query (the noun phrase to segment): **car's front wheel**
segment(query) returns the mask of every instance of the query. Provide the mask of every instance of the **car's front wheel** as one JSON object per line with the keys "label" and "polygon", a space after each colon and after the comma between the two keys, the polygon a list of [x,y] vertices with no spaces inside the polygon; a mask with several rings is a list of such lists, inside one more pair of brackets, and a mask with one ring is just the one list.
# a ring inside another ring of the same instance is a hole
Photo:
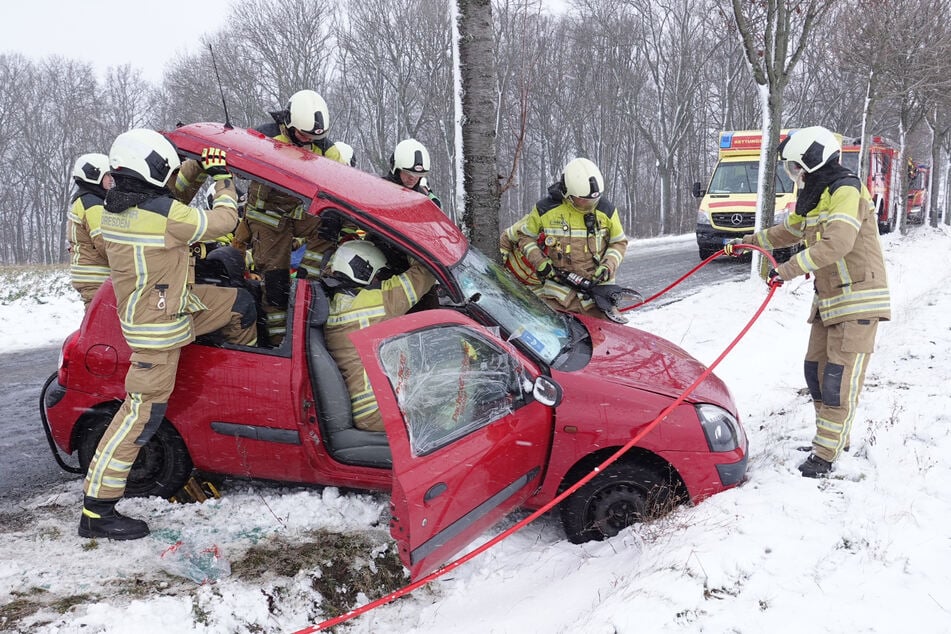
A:
{"label": "car's front wheel", "polygon": [[[192,473],[193,464],[183,439],[167,420],[163,420],[154,436],[140,450],[130,471],[124,496],[131,497],[157,496],[167,498],[173,495],[183,487]],[[110,417],[98,417],[86,426],[82,433],[77,447],[80,466],[84,474],[87,471],[100,441],[111,421]]]}
{"label": "car's front wheel", "polygon": [[616,535],[623,529],[637,522],[659,516],[670,510],[673,498],[671,482],[657,471],[647,466],[626,461],[612,464],[562,503],[561,518],[565,532],[572,543],[581,543],[594,540],[599,541]]}

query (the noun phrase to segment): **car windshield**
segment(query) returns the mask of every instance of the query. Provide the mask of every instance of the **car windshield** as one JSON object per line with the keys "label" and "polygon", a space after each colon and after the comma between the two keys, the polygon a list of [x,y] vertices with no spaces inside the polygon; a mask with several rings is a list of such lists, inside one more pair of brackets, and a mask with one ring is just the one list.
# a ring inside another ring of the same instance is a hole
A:
{"label": "car windshield", "polygon": [[[709,194],[753,194],[757,193],[759,163],[758,159],[754,161],[721,162],[717,167],[711,180]],[[776,194],[793,192],[794,185],[782,167],[778,165],[776,172]]]}
{"label": "car windshield", "polygon": [[568,318],[554,311],[536,297],[528,287],[518,281],[501,265],[489,259],[475,248],[470,248],[467,255],[451,270],[466,300],[476,304],[480,310],[491,316],[510,340],[519,342],[532,351],[546,364],[551,364],[572,342],[572,331]]}

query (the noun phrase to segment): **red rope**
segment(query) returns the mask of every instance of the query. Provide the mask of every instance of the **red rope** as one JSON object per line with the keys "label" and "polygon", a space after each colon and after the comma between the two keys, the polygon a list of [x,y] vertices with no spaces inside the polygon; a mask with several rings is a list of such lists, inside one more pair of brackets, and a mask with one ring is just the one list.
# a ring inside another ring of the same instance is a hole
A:
{"label": "red rope", "polygon": [[[749,330],[765,309],[775,292],[775,287],[770,287],[766,297],[753,316],[739,333],[709,367],[676,399],[661,411],[656,418],[619,449],[577,482],[539,509],[477,548],[424,577],[382,597],[341,615],[298,630],[293,634],[308,634],[324,630],[352,619],[403,596],[462,565],[510,536],[553,508],[591,480],[633,447],[648,433],[661,422],[678,406],[706,379]],[[641,303],[646,303],[665,293],[717,257],[723,254],[722,250],[709,257],[664,290]],[[775,267],[776,263],[770,252],[753,245],[742,246],[759,251],[766,255]]]}

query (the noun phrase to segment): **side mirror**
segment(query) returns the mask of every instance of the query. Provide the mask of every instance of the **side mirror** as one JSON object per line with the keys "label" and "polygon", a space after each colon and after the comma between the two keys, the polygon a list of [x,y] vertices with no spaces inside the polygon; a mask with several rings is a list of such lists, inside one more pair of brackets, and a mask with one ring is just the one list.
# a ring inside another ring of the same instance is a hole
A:
{"label": "side mirror", "polygon": [[701,182],[693,182],[692,193],[693,197],[698,198],[702,198],[705,194],[705,190],[701,189]]}
{"label": "side mirror", "polygon": [[542,375],[537,377],[534,382],[532,392],[534,399],[541,404],[552,407],[559,405],[563,397],[563,390],[561,386],[551,378]]}

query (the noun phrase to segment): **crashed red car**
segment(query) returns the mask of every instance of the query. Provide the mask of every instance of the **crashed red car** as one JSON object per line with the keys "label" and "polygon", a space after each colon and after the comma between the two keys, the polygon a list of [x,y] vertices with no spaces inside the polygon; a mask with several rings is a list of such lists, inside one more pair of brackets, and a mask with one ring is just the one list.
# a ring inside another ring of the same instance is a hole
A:
{"label": "crashed red car", "polygon": [[[230,165],[239,177],[260,179],[301,198],[310,213],[358,226],[377,244],[426,264],[439,282],[411,313],[357,332],[353,335],[382,411],[386,432],[365,432],[352,426],[349,395],[322,338],[328,300],[318,279],[298,279],[292,284],[287,336],[278,348],[248,347],[200,341],[183,349],[176,386],[159,432],[141,451],[129,478],[127,495],[173,495],[193,472],[291,482],[391,491],[391,532],[414,578],[434,569],[516,507],[540,508],[625,444],[696,380],[705,367],[681,349],[660,337],[626,326],[552,311],[500,266],[471,246],[459,230],[429,199],[360,171],[270,140],[255,132],[201,122],[166,133],[184,157],[196,157],[206,145],[226,148]],[[713,374],[635,447],[561,504],[559,511],[567,536],[575,542],[604,538],[674,502],[695,502],[741,483],[747,465],[747,441],[729,391]],[[121,335],[111,285],[105,284],[93,301],[79,329],[64,342],[59,372],[44,387],[41,415],[60,451],[77,455],[83,469],[122,399],[130,352]]]}

